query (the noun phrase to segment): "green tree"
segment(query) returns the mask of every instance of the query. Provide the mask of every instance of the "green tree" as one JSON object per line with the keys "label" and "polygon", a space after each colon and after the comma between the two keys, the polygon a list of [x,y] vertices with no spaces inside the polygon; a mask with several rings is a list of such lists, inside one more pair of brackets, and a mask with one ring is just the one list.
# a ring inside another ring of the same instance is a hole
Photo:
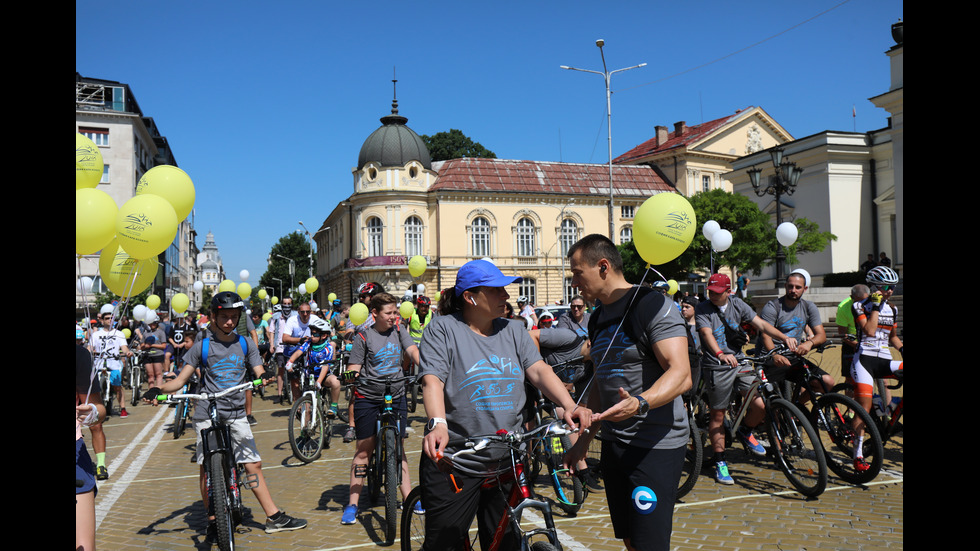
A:
{"label": "green tree", "polygon": [[420,136],[427,147],[432,161],[441,161],[465,157],[496,158],[496,154],[482,146],[479,142],[475,142],[457,129],[452,129],[448,132],[440,132],[431,136],[425,135]]}
{"label": "green tree", "polygon": [[[268,256],[269,264],[267,270],[259,279],[259,287],[252,290],[256,292],[262,287],[268,287],[274,290],[273,295],[279,296],[280,290],[280,282],[272,278],[277,278],[282,281],[282,294],[289,296],[289,286],[296,286],[306,281],[310,272],[310,246],[303,233],[295,231],[280,239],[271,249]],[[290,274],[290,263],[288,259],[292,259],[295,263],[295,271]],[[316,274],[316,260],[314,256],[312,270]]]}

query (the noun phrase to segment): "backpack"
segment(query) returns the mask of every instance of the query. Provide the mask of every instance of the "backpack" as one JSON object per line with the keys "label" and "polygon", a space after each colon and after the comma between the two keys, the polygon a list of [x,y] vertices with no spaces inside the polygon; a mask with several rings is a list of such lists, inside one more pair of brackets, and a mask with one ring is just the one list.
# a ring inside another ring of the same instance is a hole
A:
{"label": "backpack", "polygon": [[[207,367],[207,360],[209,345],[210,337],[205,337],[202,342],[202,351],[201,355],[202,363],[202,367]],[[247,344],[245,338],[239,334],[239,343],[242,349],[244,357],[247,357]]]}
{"label": "backpack", "polygon": [[[652,355],[645,331],[636,318],[634,305],[655,289],[651,287],[636,286],[634,294],[628,306],[626,314],[627,320],[623,322],[622,329],[630,340],[636,344],[638,353],[643,357]],[[603,306],[599,304],[593,311],[588,324],[588,333],[590,341],[594,342],[596,334],[620,322],[620,318],[612,318],[600,324],[598,320]],[[653,308],[658,311],[667,298],[658,291],[659,299]]]}

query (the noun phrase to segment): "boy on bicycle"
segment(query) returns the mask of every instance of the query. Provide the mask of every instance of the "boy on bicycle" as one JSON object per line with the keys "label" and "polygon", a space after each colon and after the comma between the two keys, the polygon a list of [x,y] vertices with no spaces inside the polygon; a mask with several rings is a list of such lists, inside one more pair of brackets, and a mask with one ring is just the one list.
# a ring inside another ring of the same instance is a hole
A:
{"label": "boy on bicycle", "polygon": [[[179,391],[199,366],[202,373],[200,388],[203,393],[212,393],[244,383],[250,366],[256,375],[266,380],[271,379],[271,374],[266,373],[254,342],[248,338],[240,338],[235,329],[244,310],[244,304],[237,293],[226,291],[214,295],[211,304],[211,323],[207,334],[190,348],[184,356],[184,365],[176,378],[156,388],[151,388],[143,397],[150,402],[160,395]],[[249,476],[254,475],[256,483],[253,491],[267,517],[265,528],[266,533],[305,528],[308,521],[291,517],[275,505],[261,469],[261,460],[245,412],[245,393],[236,393],[221,399],[217,405],[219,418],[230,426],[237,462],[242,464]],[[198,435],[197,456],[200,467],[200,487],[205,507],[209,503],[201,433],[203,429],[210,427],[207,404],[199,404],[194,413],[195,431]],[[217,530],[213,511],[208,511],[208,541],[216,541]],[[207,344],[206,361],[202,358]]]}
{"label": "boy on bicycle", "polygon": [[[286,363],[285,369],[290,375],[291,384],[295,385],[298,392],[298,379],[292,375],[295,365],[305,354],[306,360],[305,365],[314,367],[314,373],[317,377],[316,382],[318,388],[322,388],[325,379],[330,389],[331,399],[328,413],[332,418],[337,416],[338,403],[341,387],[340,382],[329,366],[324,363],[335,359],[334,345],[331,339],[331,329],[327,321],[320,317],[310,322],[310,340],[300,345]],[[294,391],[294,395],[299,393]]]}

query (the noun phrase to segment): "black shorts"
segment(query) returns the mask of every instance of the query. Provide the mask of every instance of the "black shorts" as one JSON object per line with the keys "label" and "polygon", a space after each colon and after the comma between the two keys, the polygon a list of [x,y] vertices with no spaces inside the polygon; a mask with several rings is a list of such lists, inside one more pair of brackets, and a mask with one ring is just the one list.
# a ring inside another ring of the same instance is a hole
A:
{"label": "black shorts", "polygon": [[[362,440],[376,436],[377,423],[383,401],[372,400],[359,396],[354,401],[354,419],[356,439]],[[404,395],[393,400],[393,408],[400,421],[402,438],[407,437],[407,400]]]}
{"label": "black shorts", "polygon": [[669,550],[675,497],[684,463],[686,450],[684,446],[674,449],[648,449],[626,445],[610,440],[603,440],[600,463],[608,506],[616,539],[628,539],[636,550]]}

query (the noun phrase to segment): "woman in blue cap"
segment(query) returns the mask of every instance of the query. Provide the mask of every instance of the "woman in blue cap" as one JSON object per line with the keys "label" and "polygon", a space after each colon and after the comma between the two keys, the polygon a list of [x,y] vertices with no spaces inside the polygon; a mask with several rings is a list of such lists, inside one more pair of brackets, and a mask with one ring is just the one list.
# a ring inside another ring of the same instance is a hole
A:
{"label": "woman in blue cap", "polygon": [[[496,521],[500,519],[506,506],[504,494],[497,489],[481,490],[481,483],[488,475],[508,467],[509,455],[506,448],[491,446],[480,452],[463,456],[453,462],[453,475],[463,488],[455,494],[447,478],[435,463],[444,454],[459,451],[446,444],[473,435],[493,434],[500,429],[517,432],[521,426],[520,413],[525,402],[524,384],[525,378],[565,411],[564,421],[571,426],[577,421],[586,429],[591,419],[591,411],[584,407],[578,407],[550,366],[544,361],[524,326],[503,317],[509,295],[504,287],[522,279],[504,275],[493,263],[485,260],[472,260],[458,271],[455,287],[444,292],[439,314],[426,328],[420,347],[420,371],[425,409],[429,417],[423,442],[424,454],[420,461],[420,484],[423,488],[422,503],[426,512],[426,536],[423,550],[459,548],[474,517],[478,515],[481,548],[488,549]],[[514,534],[507,533],[501,549],[516,549],[519,544]]]}

